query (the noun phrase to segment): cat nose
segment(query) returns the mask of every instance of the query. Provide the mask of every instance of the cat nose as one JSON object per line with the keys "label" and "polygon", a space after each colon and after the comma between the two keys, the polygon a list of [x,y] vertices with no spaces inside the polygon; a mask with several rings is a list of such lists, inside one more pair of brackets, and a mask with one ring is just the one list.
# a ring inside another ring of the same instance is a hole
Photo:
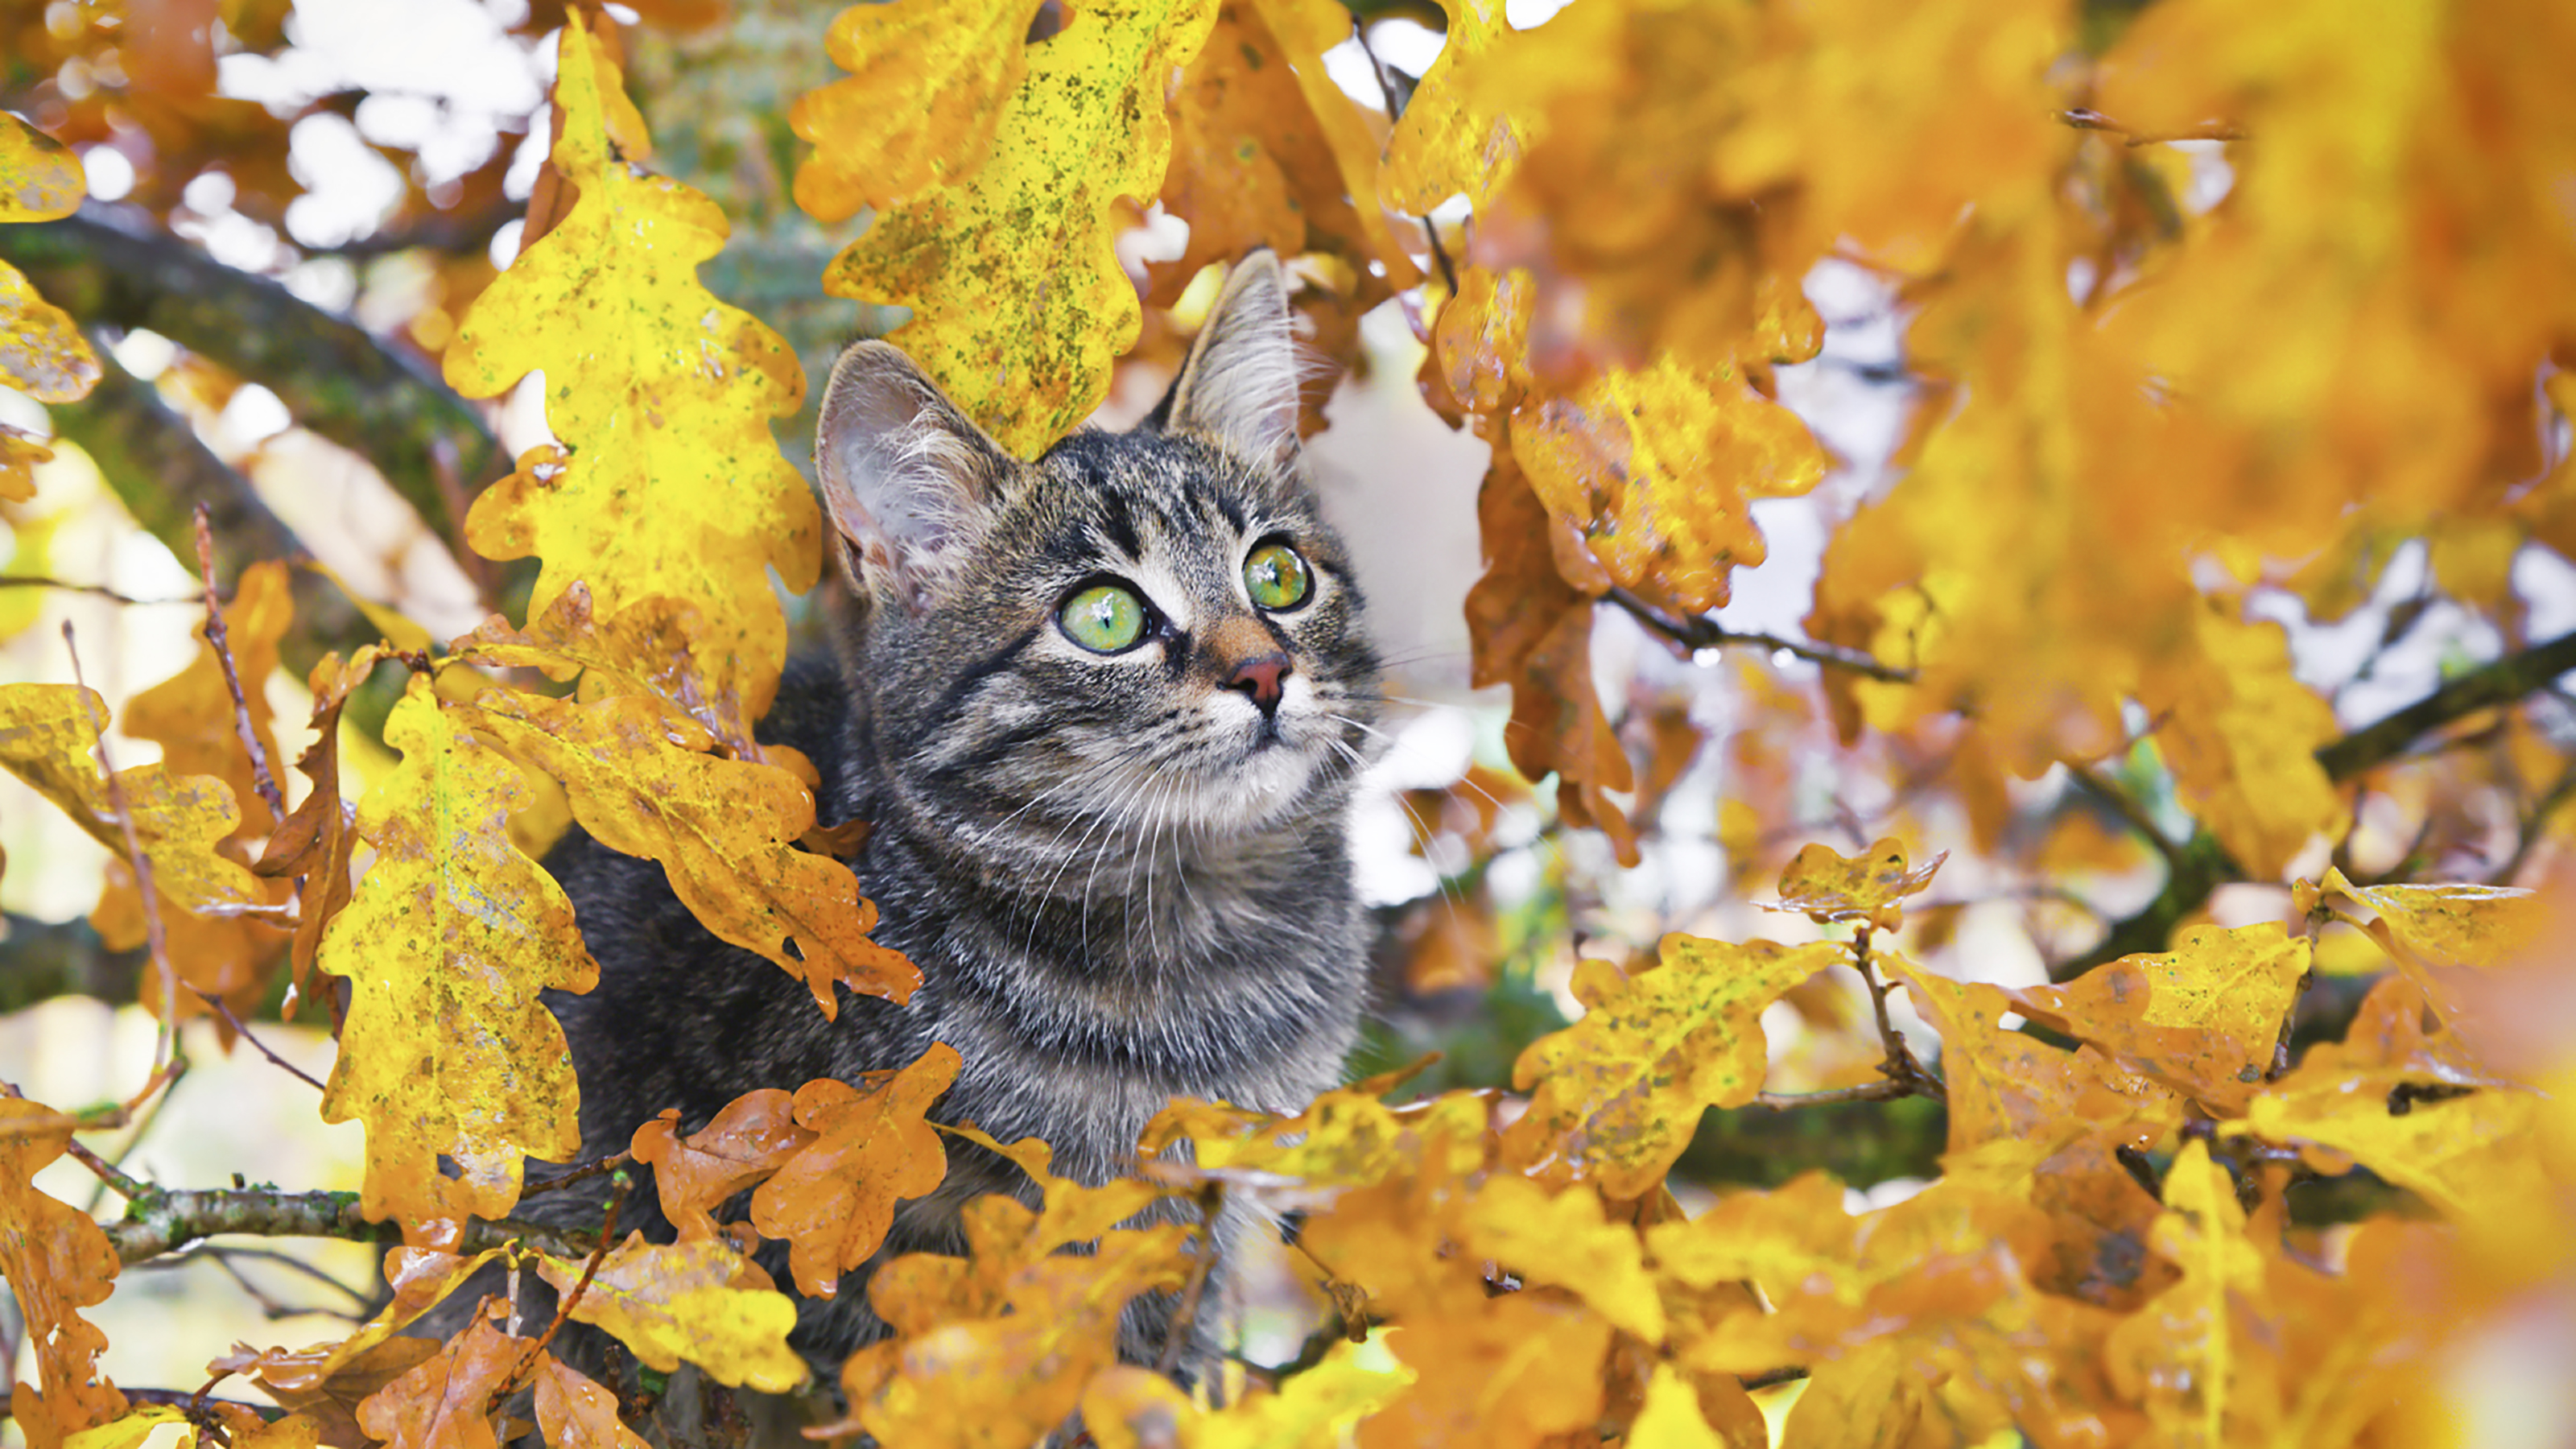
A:
{"label": "cat nose", "polygon": [[1236,663],[1224,681],[1224,688],[1242,691],[1266,717],[1274,715],[1282,697],[1282,681],[1291,671],[1291,660],[1283,653],[1274,651]]}

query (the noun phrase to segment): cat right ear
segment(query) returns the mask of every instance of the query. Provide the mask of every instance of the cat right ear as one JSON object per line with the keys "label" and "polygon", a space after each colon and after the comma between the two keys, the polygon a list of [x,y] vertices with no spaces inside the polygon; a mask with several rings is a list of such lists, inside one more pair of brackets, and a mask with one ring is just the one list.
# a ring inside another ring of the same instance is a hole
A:
{"label": "cat right ear", "polygon": [[993,498],[1010,468],[1009,456],[949,401],[903,352],[886,343],[872,340],[855,343],[842,354],[827,383],[819,412],[816,455],[823,498],[843,545],[838,553],[854,587],[917,613],[954,583],[967,554],[991,522]]}

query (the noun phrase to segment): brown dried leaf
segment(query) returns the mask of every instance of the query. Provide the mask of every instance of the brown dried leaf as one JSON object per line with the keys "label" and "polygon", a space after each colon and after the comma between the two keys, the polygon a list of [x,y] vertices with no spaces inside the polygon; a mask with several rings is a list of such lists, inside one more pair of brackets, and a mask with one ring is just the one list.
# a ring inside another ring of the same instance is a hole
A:
{"label": "brown dried leaf", "polygon": [[39,1386],[16,1385],[10,1404],[31,1449],[59,1449],[67,1435],[117,1418],[126,1411],[126,1399],[98,1369],[98,1360],[108,1345],[104,1334],[76,1311],[106,1301],[113,1289],[120,1262],[104,1232],[86,1215],[32,1187],[33,1176],[67,1151],[69,1130],[31,1131],[21,1125],[25,1120],[53,1116],[51,1107],[11,1096],[0,1100],[0,1273],[15,1294],[24,1331],[39,1370]]}
{"label": "brown dried leaf", "polygon": [[439,1347],[435,1353],[370,1396],[359,1406],[357,1418],[367,1433],[392,1449],[499,1449],[491,1396],[511,1375],[530,1342],[507,1335],[479,1312],[465,1330]]}
{"label": "brown dried leaf", "polygon": [[630,1146],[635,1159],[652,1167],[662,1209],[684,1241],[717,1234],[711,1210],[742,1190],[764,1181],[818,1139],[815,1132],[794,1122],[792,1094],[780,1089],[761,1089],[737,1098],[718,1113],[704,1129],[684,1139],[677,1134],[678,1109],[669,1109],[636,1130]]}

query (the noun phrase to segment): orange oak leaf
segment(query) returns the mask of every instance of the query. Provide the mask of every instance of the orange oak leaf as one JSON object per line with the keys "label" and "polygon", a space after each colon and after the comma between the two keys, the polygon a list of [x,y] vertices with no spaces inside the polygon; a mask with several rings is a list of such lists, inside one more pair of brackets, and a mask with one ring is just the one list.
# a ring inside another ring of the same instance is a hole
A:
{"label": "orange oak leaf", "polygon": [[[594,1325],[615,1336],[647,1366],[668,1373],[686,1359],[725,1385],[782,1393],[800,1384],[808,1374],[804,1361],[787,1346],[786,1335],[795,1324],[796,1308],[763,1271],[727,1242],[707,1238],[669,1244],[647,1244],[639,1231],[605,1254],[571,1313],[573,1320]],[[582,1279],[586,1263],[538,1255],[537,1271],[562,1294]]]}
{"label": "orange oak leaf", "polygon": [[780,1089],[762,1089],[741,1096],[717,1113],[704,1129],[685,1138],[678,1135],[678,1109],[667,1110],[635,1131],[630,1146],[635,1159],[651,1166],[663,1211],[684,1240],[714,1236],[717,1230],[711,1210],[744,1189],[763,1182],[817,1139],[816,1133],[794,1121],[792,1094]]}
{"label": "orange oak leaf", "polygon": [[1892,930],[1902,924],[1902,898],[1924,891],[1948,855],[1944,851],[1917,869],[1909,869],[1904,844],[1892,837],[1875,841],[1863,855],[1847,859],[1823,844],[1806,844],[1782,871],[1778,886],[1782,908],[1805,912],[1818,922],[1868,921],[1874,928]]}
{"label": "orange oak leaf", "polygon": [[[358,831],[378,852],[350,902],[323,934],[317,964],[351,981],[350,1005],[323,1106],[325,1121],[364,1121],[368,1162],[360,1202],[370,1219],[397,1218],[415,1243],[443,1246],[467,1216],[503,1217],[518,1198],[523,1156],[568,1162],[579,1151],[578,1092],[561,1027],[538,998],[543,989],[587,991],[598,978],[561,887],[511,842],[507,819],[535,797],[513,762],[473,737],[464,711],[441,707],[427,677],[414,675],[386,725],[386,742],[404,755],[399,768],[373,786],[359,808]],[[442,1157],[456,1165],[456,1177],[441,1172]]]}
{"label": "orange oak leaf", "polygon": [[549,1449],[645,1449],[645,1441],[619,1418],[617,1397],[593,1380],[566,1365],[550,1353],[539,1357],[534,1380],[534,1406],[539,1427]]}
{"label": "orange oak leaf", "polygon": [[661,863],[674,892],[715,936],[763,955],[808,985],[825,1016],[837,1016],[839,986],[904,1002],[919,982],[919,972],[899,954],[867,939],[876,917],[847,866],[794,847],[815,822],[812,793],[785,768],[707,753],[714,741],[702,728],[671,716],[651,699],[620,695],[582,704],[495,689],[479,696],[469,716],[515,755],[563,783],[576,818],[602,845]]}
{"label": "orange oak leaf", "polygon": [[2164,955],[2132,955],[2104,965],[2064,987],[2032,987],[2010,993],[2019,1009],[2056,1029],[2098,1046],[2121,1063],[2217,1111],[2240,1114],[2268,1076],[2298,983],[2307,970],[2310,947],[2305,938],[2292,938],[2275,922],[2232,929],[2199,926],[2185,933],[2179,950]]}
{"label": "orange oak leaf", "polygon": [[794,1097],[795,1124],[817,1135],[753,1193],[750,1221],[765,1236],[790,1242],[790,1267],[799,1291],[809,1297],[831,1297],[840,1277],[873,1256],[890,1228],[897,1199],[923,1197],[937,1188],[946,1172],[946,1155],[924,1114],[954,1081],[962,1060],[954,1048],[935,1042],[917,1061],[864,1090],[827,1077],[800,1086]]}
{"label": "orange oak leaf", "polygon": [[1487,570],[1470,590],[1465,606],[1473,653],[1472,684],[1509,683],[1514,706],[1504,739],[1514,767],[1533,782],[1557,774],[1559,811],[1570,824],[1605,830],[1623,865],[1639,860],[1632,826],[1607,791],[1629,791],[1636,784],[1631,765],[1594,692],[1590,647],[1595,602],[1608,588],[1607,580],[1596,577],[1582,587],[1567,581],[1561,560],[1582,550],[1556,541],[1564,527],[1546,511],[1503,447],[1496,449],[1477,504]]}
{"label": "orange oak leaf", "polygon": [[443,1344],[438,1351],[367,1398],[359,1407],[356,1418],[367,1433],[392,1449],[499,1449],[491,1397],[510,1377],[530,1343],[507,1334],[478,1312],[465,1330]]}
{"label": "orange oak leaf", "polygon": [[2139,1398],[2166,1443],[2212,1445],[2271,1441],[2278,1405],[2263,1406],[2259,1393],[2245,1393],[2249,1377],[2241,1360],[2248,1348],[2236,1326],[2238,1300],[2265,1297],[2263,1257],[2246,1235],[2247,1222],[2228,1171],[2212,1161],[2203,1142],[2188,1142],[2165,1176],[2164,1211],[2155,1227],[2155,1248],[2182,1268],[2180,1280],[2114,1331],[2105,1349],[2114,1379]]}
{"label": "orange oak leaf", "polygon": [[355,651],[345,664],[336,652],[316,664],[307,681],[313,698],[312,724],[317,736],[296,763],[309,782],[309,792],[272,834],[252,870],[264,878],[302,877],[304,889],[291,951],[294,986],[288,1000],[289,1016],[306,987],[307,977],[328,925],[353,899],[351,868],[358,839],[355,807],[343,798],[340,774],[340,719],[350,694],[367,681],[388,651],[370,644]]}
{"label": "orange oak leaf", "polygon": [[209,1374],[241,1374],[254,1378],[264,1392],[291,1408],[308,1409],[339,1402],[354,1411],[358,1403],[438,1349],[433,1340],[394,1337],[401,1330],[462,1286],[476,1272],[504,1255],[499,1248],[468,1256],[415,1247],[395,1247],[384,1258],[384,1276],[392,1301],[345,1339],[296,1350],[273,1348],[263,1351],[241,1344],[209,1364]]}
{"label": "orange oak leaf", "polygon": [[684,601],[658,596],[636,600],[610,619],[596,616],[589,585],[575,580],[522,632],[498,614],[453,644],[456,657],[479,663],[537,668],[559,682],[581,675],[583,700],[627,694],[653,697],[708,730],[734,758],[760,760],[765,752],[754,742],[742,700],[719,681],[710,681],[696,657],[694,641],[706,633],[700,613]]}
{"label": "orange oak leaf", "polygon": [[70,1142],[69,1130],[32,1131],[25,1123],[55,1115],[49,1107],[13,1096],[0,1100],[0,1273],[15,1294],[26,1343],[31,1344],[40,1379],[38,1386],[16,1385],[10,1404],[31,1449],[59,1449],[67,1435],[117,1418],[126,1411],[126,1399],[97,1368],[107,1344],[106,1336],[77,1312],[107,1300],[120,1265],[114,1246],[90,1217],[32,1187],[33,1176],[64,1153]]}
{"label": "orange oak leaf", "polygon": [[1593,1178],[1611,1198],[1633,1198],[1653,1187],[1687,1144],[1703,1108],[1743,1106],[1761,1091],[1767,1057],[1758,1017],[1782,993],[1820,971],[1851,960],[1847,947],[1829,941],[1790,949],[1764,940],[1738,945],[1673,934],[1663,940],[1660,965],[1629,978],[1608,962],[1588,959],[1577,966],[1572,990],[1587,1011],[1573,1026],[1531,1044],[1513,1067],[1515,1088],[1535,1091],[1527,1112],[1505,1132],[1505,1149],[1518,1162]]}

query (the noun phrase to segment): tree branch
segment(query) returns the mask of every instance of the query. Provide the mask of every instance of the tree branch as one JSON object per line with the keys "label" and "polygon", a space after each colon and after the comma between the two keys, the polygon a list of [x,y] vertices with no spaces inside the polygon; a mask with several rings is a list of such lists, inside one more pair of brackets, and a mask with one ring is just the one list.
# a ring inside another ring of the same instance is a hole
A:
{"label": "tree branch", "polygon": [[[290,1193],[268,1187],[223,1190],[149,1189],[130,1203],[125,1220],[104,1226],[123,1263],[138,1263],[218,1234],[325,1238],[370,1243],[400,1243],[402,1236],[398,1224],[369,1222],[361,1215],[356,1193],[323,1191]],[[470,1223],[456,1251],[471,1253],[515,1239],[564,1259],[585,1256],[598,1248],[596,1233],[510,1219]]]}
{"label": "tree branch", "polygon": [[[2314,755],[2330,779],[2339,784],[2404,755],[2426,735],[2476,712],[2516,702],[2576,670],[2576,632],[2518,651],[2449,681],[2421,700],[2319,748]],[[2166,950],[2174,927],[2202,906],[2219,885],[2243,878],[2243,871],[2205,830],[2196,830],[2171,859],[2166,881],[2156,898],[2138,912],[2116,923],[2095,948],[2051,969],[2051,978],[2064,982],[2121,956]]]}
{"label": "tree branch", "polygon": [[439,484],[439,454],[444,448],[468,488],[478,488],[502,471],[501,449],[478,415],[421,361],[385,345],[356,324],[313,307],[273,280],[227,267],[195,246],[126,219],[117,209],[91,203],[69,218],[6,229],[0,236],[0,258],[19,266],[42,294],[89,325],[150,329],[273,390],[300,424],[372,461],[436,534],[463,553],[459,525]]}
{"label": "tree branch", "polygon": [[1783,652],[1819,666],[1846,670],[1887,683],[1913,683],[1918,677],[1915,670],[1887,664],[1868,655],[1810,641],[1796,640],[1766,633],[1729,630],[1707,616],[1672,617],[1623,588],[1612,588],[1606,596],[1650,630],[1691,651],[1732,646],[1752,646],[1775,652]]}

